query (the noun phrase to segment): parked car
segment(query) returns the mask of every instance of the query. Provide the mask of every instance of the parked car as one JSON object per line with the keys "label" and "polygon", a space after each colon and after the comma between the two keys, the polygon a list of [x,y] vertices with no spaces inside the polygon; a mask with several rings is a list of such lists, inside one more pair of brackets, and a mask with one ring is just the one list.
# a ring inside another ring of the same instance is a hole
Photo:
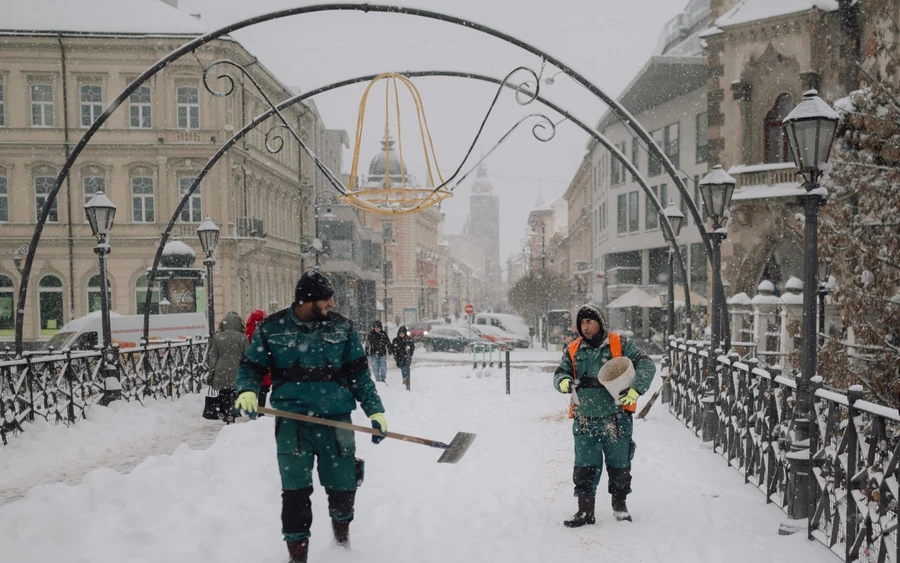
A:
{"label": "parked car", "polygon": [[[523,319],[515,315],[499,313],[477,313],[474,318],[474,323],[480,326],[492,326],[500,329],[516,337],[517,339],[530,343],[531,332]],[[527,345],[518,347],[529,347]]]}
{"label": "parked car", "polygon": [[408,336],[415,342],[421,342],[425,335],[427,335],[432,328],[430,324],[426,322],[419,322],[407,326]]}
{"label": "parked car", "polygon": [[473,325],[472,329],[480,332],[484,337],[497,343],[516,348],[528,348],[530,345],[530,341],[512,334],[494,326],[484,325]]}
{"label": "parked car", "polygon": [[429,331],[422,339],[423,344],[427,352],[439,351],[450,352],[461,352],[465,351],[471,340],[458,331],[450,329],[449,327],[436,327]]}
{"label": "parked car", "polygon": [[486,338],[474,328],[470,329],[466,326],[450,325],[451,326],[441,327],[442,329],[455,332],[467,341],[463,352],[470,352],[474,348],[478,348],[486,346],[491,347],[496,347],[495,343]]}

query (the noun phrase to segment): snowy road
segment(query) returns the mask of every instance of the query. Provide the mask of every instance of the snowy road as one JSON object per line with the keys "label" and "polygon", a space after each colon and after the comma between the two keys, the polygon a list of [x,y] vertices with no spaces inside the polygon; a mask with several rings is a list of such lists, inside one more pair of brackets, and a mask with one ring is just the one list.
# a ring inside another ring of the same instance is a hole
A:
{"label": "snowy road", "polygon": [[[539,367],[513,369],[512,395],[507,397],[501,370],[486,378],[473,377],[470,365],[423,365],[413,370],[413,393],[403,391],[397,370],[389,370],[389,387],[379,386],[392,430],[447,441],[458,431],[475,431],[479,437],[459,465],[435,464],[440,452],[426,447],[389,440],[376,447],[359,435],[358,456],[366,459],[366,482],[359,492],[350,553],[331,547],[325,492],[316,484],[311,561],[383,563],[485,561],[504,563],[617,559],[636,562],[685,563],[730,561],[735,563],[839,561],[823,547],[802,535],[778,536],[778,525],[786,517],[738,474],[657,404],[648,422],[636,424],[635,492],[628,500],[635,522],[617,523],[609,510],[604,477],[598,501],[598,525],[570,531],[560,523],[575,510],[571,489],[572,437],[564,412],[567,398],[555,392]],[[15,498],[30,484],[48,483],[56,475],[70,482],[38,485],[0,508],[0,541],[5,559],[22,562],[64,561],[102,563],[178,561],[284,563],[287,557],[280,535],[280,487],[274,460],[273,419],[267,418],[222,428],[199,418],[201,396],[147,406],[119,405],[93,412],[90,419],[69,430],[49,427],[0,449],[0,498]],[[104,466],[78,478],[94,462]],[[360,411],[353,416],[361,425],[367,422]],[[150,455],[135,466],[135,457]]]}

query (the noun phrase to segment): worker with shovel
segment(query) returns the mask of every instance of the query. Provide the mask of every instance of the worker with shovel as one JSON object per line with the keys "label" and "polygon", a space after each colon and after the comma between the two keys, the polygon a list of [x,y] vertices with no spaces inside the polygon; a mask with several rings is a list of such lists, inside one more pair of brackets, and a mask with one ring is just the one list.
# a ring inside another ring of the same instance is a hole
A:
{"label": "worker with shovel", "polygon": [[[272,314],[259,324],[241,362],[236,385],[238,396],[236,407],[252,413],[258,410],[257,397],[262,379],[270,370],[272,382],[271,404],[280,411],[316,416],[329,421],[348,423],[358,401],[372,422],[372,426],[383,434],[388,431],[383,406],[369,372],[367,360],[353,323],[349,319],[330,311],[334,304],[334,291],[328,277],[313,268],[304,273],[297,283],[294,302],[291,307]],[[353,520],[356,489],[361,482],[363,473],[362,461],[355,458],[354,431],[313,424],[279,416],[274,423],[278,462],[282,485],[282,529],[292,563],[307,562],[312,513],[310,496],[313,490],[312,474],[314,458],[318,457],[318,472],[320,483],[326,490],[335,542],[349,548],[349,524]],[[377,443],[384,439],[382,435],[372,435],[373,442]]]}
{"label": "worker with shovel", "polygon": [[625,499],[631,491],[631,461],[634,455],[635,445],[632,439],[633,419],[638,396],[646,392],[655,374],[655,364],[633,342],[607,330],[607,324],[598,306],[594,304],[585,304],[577,311],[576,326],[580,336],[569,345],[554,375],[554,387],[560,392],[573,394],[569,417],[574,419],[573,426],[575,457],[573,476],[575,495],[578,499],[578,511],[571,519],[564,522],[566,527],[577,527],[595,523],[595,496],[605,458],[608,475],[608,490],[612,497],[612,509],[617,520],[631,520]]}

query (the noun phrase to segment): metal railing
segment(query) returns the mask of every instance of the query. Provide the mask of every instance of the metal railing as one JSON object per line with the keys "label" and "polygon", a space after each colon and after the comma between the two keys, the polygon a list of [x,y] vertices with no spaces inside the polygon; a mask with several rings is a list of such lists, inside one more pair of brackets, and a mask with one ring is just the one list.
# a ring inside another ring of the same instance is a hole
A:
{"label": "metal railing", "polygon": [[[805,461],[811,450],[813,483],[810,487],[816,507],[807,522],[809,536],[821,542],[846,562],[871,562],[900,561],[898,541],[898,483],[900,479],[900,415],[897,410],[862,400],[862,390],[853,388],[846,394],[822,388],[821,380],[817,377],[812,386],[815,417],[809,444],[792,444]],[[794,482],[790,471],[792,438],[790,430],[796,399],[796,382],[776,367],[763,367],[755,357],[742,363],[735,353],[717,357],[715,378],[707,378],[705,368],[709,350],[702,343],[670,339],[667,362],[671,366],[681,354],[685,354],[672,378],[671,388],[664,396],[672,413],[699,436],[707,416],[715,417],[714,449],[744,476],[745,483],[751,484],[766,494],[766,503],[774,503],[787,512],[794,496],[792,487],[806,485]]]}
{"label": "metal railing", "polygon": [[42,419],[49,422],[70,425],[84,418],[87,408],[107,396],[110,389],[116,388],[121,399],[140,402],[145,398],[177,398],[188,393],[199,392],[207,377],[208,370],[206,362],[207,339],[156,343],[122,351],[118,356],[120,378],[115,382],[109,382],[100,371],[102,351],[66,351],[37,355],[27,355],[21,359],[0,359],[0,445],[6,445],[8,436],[25,431],[24,423]]}

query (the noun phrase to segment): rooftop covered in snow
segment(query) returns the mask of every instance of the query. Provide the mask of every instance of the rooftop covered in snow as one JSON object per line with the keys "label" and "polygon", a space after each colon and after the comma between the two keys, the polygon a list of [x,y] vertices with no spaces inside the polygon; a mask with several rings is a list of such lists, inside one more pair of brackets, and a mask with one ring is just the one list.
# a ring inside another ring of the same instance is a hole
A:
{"label": "rooftop covered in snow", "polygon": [[814,9],[829,12],[838,10],[838,0],[741,0],[736,6],[715,21],[717,27],[722,28],[804,12]]}

